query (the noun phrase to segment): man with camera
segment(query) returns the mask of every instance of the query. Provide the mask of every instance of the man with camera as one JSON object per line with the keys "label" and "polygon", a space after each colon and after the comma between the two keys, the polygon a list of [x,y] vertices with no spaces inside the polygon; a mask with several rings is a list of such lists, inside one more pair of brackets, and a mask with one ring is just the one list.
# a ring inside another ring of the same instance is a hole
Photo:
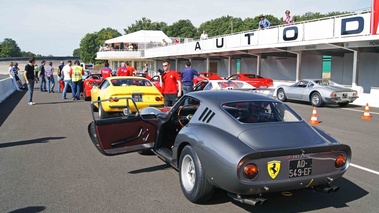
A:
{"label": "man with camera", "polygon": [[170,70],[170,63],[168,60],[164,60],[166,61],[163,61],[163,68],[164,72],[162,73],[158,70],[160,78],[160,86],[163,87],[164,103],[165,107],[172,106],[173,106],[179,97],[181,97],[182,89],[181,80],[180,76],[176,71]]}

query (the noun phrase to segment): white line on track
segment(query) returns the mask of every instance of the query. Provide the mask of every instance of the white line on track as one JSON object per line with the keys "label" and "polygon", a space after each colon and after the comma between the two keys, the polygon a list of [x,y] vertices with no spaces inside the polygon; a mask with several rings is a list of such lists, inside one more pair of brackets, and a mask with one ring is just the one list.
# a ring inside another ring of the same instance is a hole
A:
{"label": "white line on track", "polygon": [[379,175],[379,172],[374,170],[369,169],[355,164],[350,163],[351,166],[365,171],[378,175]]}
{"label": "white line on track", "polygon": [[[341,108],[344,110],[349,110],[351,111],[362,112],[363,114],[364,110],[358,110],[345,108]],[[370,114],[379,114],[379,113],[375,112],[370,112]]]}

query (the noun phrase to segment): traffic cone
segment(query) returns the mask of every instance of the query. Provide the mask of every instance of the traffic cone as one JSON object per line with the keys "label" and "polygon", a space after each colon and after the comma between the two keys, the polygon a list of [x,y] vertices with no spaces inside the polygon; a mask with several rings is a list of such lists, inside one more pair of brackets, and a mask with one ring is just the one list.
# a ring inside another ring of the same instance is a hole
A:
{"label": "traffic cone", "polygon": [[309,122],[309,124],[316,125],[320,123],[317,119],[317,115],[316,108],[314,105],[311,119]]}
{"label": "traffic cone", "polygon": [[370,116],[370,112],[369,107],[367,102],[366,104],[364,112],[364,115],[362,116],[362,120],[370,120],[373,118]]}

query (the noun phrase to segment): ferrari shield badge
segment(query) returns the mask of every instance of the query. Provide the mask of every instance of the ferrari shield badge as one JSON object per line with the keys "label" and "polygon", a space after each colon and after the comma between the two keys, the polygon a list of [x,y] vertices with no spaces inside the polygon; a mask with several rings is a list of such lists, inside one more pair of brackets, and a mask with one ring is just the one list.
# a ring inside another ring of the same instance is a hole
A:
{"label": "ferrari shield badge", "polygon": [[273,179],[275,179],[279,173],[280,169],[280,166],[281,162],[279,161],[271,161],[267,163],[267,169],[269,176]]}

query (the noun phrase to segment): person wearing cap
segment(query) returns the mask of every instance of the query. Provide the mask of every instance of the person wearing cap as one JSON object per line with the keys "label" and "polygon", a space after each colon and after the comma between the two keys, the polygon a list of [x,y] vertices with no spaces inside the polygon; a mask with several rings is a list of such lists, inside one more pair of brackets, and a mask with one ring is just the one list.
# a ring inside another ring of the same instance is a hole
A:
{"label": "person wearing cap", "polygon": [[258,26],[259,24],[259,30],[262,30],[270,27],[270,22],[266,19],[264,15],[262,15],[264,14],[260,15],[260,20]]}
{"label": "person wearing cap", "polygon": [[283,18],[284,25],[290,25],[294,24],[294,20],[292,16],[290,15],[290,11],[288,10],[285,11],[285,16]]}
{"label": "person wearing cap", "polygon": [[74,66],[71,67],[71,70],[69,74],[71,78],[72,84],[72,96],[73,96],[72,100],[80,100],[80,82],[82,81],[82,77],[84,74],[83,66],[82,68],[80,65],[79,59],[74,62]]}
{"label": "person wearing cap", "polygon": [[63,80],[62,76],[62,72],[63,68],[65,65],[64,66],[64,61],[61,61],[60,65],[58,66],[57,73],[57,77],[58,89],[58,93],[62,92],[60,85],[60,81],[61,79]]}

